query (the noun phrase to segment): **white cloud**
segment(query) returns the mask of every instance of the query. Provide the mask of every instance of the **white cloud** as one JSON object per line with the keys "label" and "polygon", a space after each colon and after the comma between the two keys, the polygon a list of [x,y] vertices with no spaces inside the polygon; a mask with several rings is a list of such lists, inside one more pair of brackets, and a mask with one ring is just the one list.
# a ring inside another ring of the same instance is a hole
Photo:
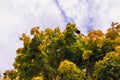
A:
{"label": "white cloud", "polygon": [[55,5],[54,5],[52,1],[46,0],[43,1],[43,0],[24,0],[13,0],[7,1],[9,0],[2,0],[4,1],[0,1],[2,4],[0,6],[0,39],[0,58],[2,62],[1,63],[0,70],[5,71],[3,70],[13,68],[12,65],[16,54],[16,49],[21,46],[21,44],[19,40],[19,36],[24,32],[28,33],[31,27],[37,26],[40,25],[43,30],[45,26],[46,27],[56,27],[57,25],[64,24],[63,19],[60,15],[59,9],[58,11]]}

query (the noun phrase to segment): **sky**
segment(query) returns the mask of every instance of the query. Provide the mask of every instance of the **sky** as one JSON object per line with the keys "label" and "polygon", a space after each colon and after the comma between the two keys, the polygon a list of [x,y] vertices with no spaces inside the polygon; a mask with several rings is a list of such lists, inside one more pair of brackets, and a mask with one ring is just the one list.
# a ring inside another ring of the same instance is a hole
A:
{"label": "sky", "polygon": [[16,56],[16,50],[21,47],[22,47],[22,43],[19,39],[19,38],[22,34],[23,33],[29,34],[31,28],[36,26],[40,26],[41,29],[44,29],[48,27],[53,29],[54,28],[58,26],[59,26],[62,31],[65,27],[67,23],[74,23],[83,34],[87,34],[87,32],[93,29],[99,29],[103,31],[103,32],[107,31],[105,30],[110,27],[112,22],[120,22],[120,0],[0,0],[0,62],[0,71],[3,72],[4,70],[13,69],[13,67],[12,65]]}

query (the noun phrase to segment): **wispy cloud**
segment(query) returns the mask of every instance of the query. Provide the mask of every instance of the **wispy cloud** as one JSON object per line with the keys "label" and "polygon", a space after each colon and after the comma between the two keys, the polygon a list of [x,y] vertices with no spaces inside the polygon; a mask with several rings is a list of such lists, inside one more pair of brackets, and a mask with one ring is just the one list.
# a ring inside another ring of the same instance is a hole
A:
{"label": "wispy cloud", "polygon": [[[120,21],[119,16],[120,18],[120,11],[119,10],[120,6],[118,5],[120,2],[119,0],[103,0],[105,1],[97,0],[89,0],[85,3],[89,6],[88,7],[87,13],[89,13],[87,18],[88,22],[89,23],[85,23],[88,25],[88,24],[92,26],[93,29],[99,29],[103,31],[104,33],[108,27],[110,27],[112,21],[118,21],[119,22]],[[92,18],[92,23],[91,21]]]}
{"label": "wispy cloud", "polygon": [[28,33],[31,27],[38,26],[42,27],[41,28],[41,29],[45,29],[45,28],[49,27],[53,28],[62,24],[63,25],[65,25],[65,23],[63,19],[60,14],[60,12],[57,8],[55,4],[53,4],[53,2],[49,0],[41,0],[37,1],[33,0],[17,0],[19,1],[13,0],[9,0],[11,1],[5,0],[1,0],[0,3],[1,3],[0,8],[0,41],[0,58],[1,62],[0,65],[0,70],[4,71],[2,70],[13,68],[12,66],[14,59],[16,55],[16,49],[21,46],[23,46],[20,44],[22,44],[19,40],[20,35],[24,32]]}
{"label": "wispy cloud", "polygon": [[57,0],[55,0],[55,3],[58,8],[59,11],[60,9],[61,14],[63,17],[66,24],[69,23],[74,23],[75,24],[74,20],[70,17],[69,18],[66,14],[66,11],[62,9],[62,6],[61,6],[59,1]]}

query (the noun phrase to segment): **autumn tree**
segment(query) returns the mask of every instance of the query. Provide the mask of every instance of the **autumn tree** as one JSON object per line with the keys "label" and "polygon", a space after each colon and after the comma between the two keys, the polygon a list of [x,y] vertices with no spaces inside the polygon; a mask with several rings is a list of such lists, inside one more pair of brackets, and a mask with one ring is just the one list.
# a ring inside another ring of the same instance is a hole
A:
{"label": "autumn tree", "polygon": [[[54,30],[48,28],[43,31],[38,29],[40,28],[39,27],[35,27],[31,29],[31,33],[32,39],[24,33],[23,34],[21,38],[20,36],[20,40],[24,41],[23,42],[24,47],[17,50],[17,56],[14,63],[15,70],[16,68],[19,73],[19,78],[21,79],[28,80],[36,76],[37,76],[42,73],[45,77],[46,79],[50,79],[55,78],[57,71],[58,65],[59,67],[60,62],[66,59],[70,60],[71,61],[75,62],[77,61],[79,65],[80,58],[78,57],[81,57],[76,55],[82,54],[81,53],[80,46],[77,46],[76,43],[78,43],[79,39],[78,41],[77,34],[75,34],[75,32],[77,29],[75,25],[73,24],[67,24],[66,28],[62,33],[59,28],[55,28]],[[54,75],[51,75],[52,74]]]}
{"label": "autumn tree", "polygon": [[116,51],[114,52],[107,53],[105,57],[104,56],[103,60],[101,60],[97,62],[96,62],[95,66],[94,75],[93,73],[94,79],[95,80],[102,80],[100,79],[105,80],[119,80],[120,78],[120,46],[118,46],[117,48],[116,46]]}
{"label": "autumn tree", "polygon": [[84,72],[83,72],[78,68],[77,67],[75,64],[67,60],[66,60],[62,62],[61,62],[58,68],[59,76],[60,76],[60,80],[86,80],[87,79]]}
{"label": "autumn tree", "polygon": [[82,65],[84,69],[85,69],[88,76],[92,76],[93,70],[94,70],[94,66],[95,62],[99,60],[100,58],[101,60],[103,56],[104,56],[102,52],[101,53],[102,49],[101,48],[103,44],[104,36],[103,32],[99,30],[90,30],[92,31],[88,32],[88,35],[84,38],[83,39],[83,46],[84,44],[82,57],[83,61],[83,65]]}
{"label": "autumn tree", "polygon": [[[90,30],[92,31],[88,32],[88,35],[86,36],[80,32],[77,28],[75,24],[71,24],[69,22],[66,26],[65,30],[61,31],[58,26],[54,29],[52,29],[48,28],[44,30],[40,30],[40,28],[39,27],[35,27],[31,29],[30,36],[27,36],[24,32],[23,34],[20,38],[20,39],[23,43],[23,47],[16,50],[17,54],[16,59],[15,57],[14,67],[17,72],[17,78],[20,80],[35,80],[39,79],[43,80],[51,80],[55,79],[66,80],[86,80],[86,79],[101,80],[103,76],[104,79],[119,79],[117,74],[119,74],[119,54],[120,50],[119,45],[120,47],[120,24],[116,23],[112,24],[112,27],[108,29],[106,33],[104,33],[100,30]],[[112,73],[117,70],[118,70],[118,71],[114,76]],[[109,76],[107,75],[112,75],[112,77],[108,78]],[[102,73],[100,76],[97,74]],[[113,68],[113,70],[110,69]]]}
{"label": "autumn tree", "polygon": [[18,72],[15,70],[6,70],[3,74],[3,80],[8,80],[8,79],[12,80],[16,80],[18,77]]}
{"label": "autumn tree", "polygon": [[23,48],[19,48],[17,51],[17,56],[14,63],[15,70],[16,68],[19,73],[18,76],[19,74],[19,79],[30,80],[31,78],[36,76],[40,74],[38,73],[43,73],[47,71],[48,67],[47,65],[48,63],[47,59],[47,55],[42,51],[41,50],[39,47],[41,44],[42,46],[43,37],[42,39],[43,33],[40,33],[38,29],[38,27],[36,27],[31,30],[31,35],[33,35],[33,38],[32,39],[25,34],[23,34],[21,38],[19,39],[23,41],[24,48],[23,46]]}

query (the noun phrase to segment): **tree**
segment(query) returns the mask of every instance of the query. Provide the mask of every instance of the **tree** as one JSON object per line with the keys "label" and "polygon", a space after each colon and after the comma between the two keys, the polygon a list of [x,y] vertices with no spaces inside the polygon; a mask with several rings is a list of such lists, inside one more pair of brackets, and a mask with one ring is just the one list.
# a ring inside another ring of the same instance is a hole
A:
{"label": "tree", "polygon": [[116,23],[113,22],[111,26],[112,27],[108,29],[106,34],[106,38],[113,39],[114,39],[119,36],[120,30],[120,24]]}
{"label": "tree", "polygon": [[62,80],[86,80],[86,77],[84,72],[83,72],[78,68],[77,67],[74,63],[67,60],[63,61],[62,61],[59,66],[58,69],[59,75],[61,79]]}
{"label": "tree", "polygon": [[[38,29],[40,28],[39,27],[35,27],[31,29],[31,35],[33,36],[32,39],[30,37],[23,33],[22,37],[19,39],[23,41],[23,43],[24,47],[17,50],[17,56],[15,60],[14,65],[15,69],[20,73],[18,74],[20,79],[28,80],[34,77],[39,75],[39,73],[43,73],[43,74],[45,77],[45,79],[54,79],[56,77],[57,69],[60,63],[60,61],[67,59],[75,62],[75,61],[79,62],[79,60],[78,60],[80,56],[77,57],[77,52],[79,53],[78,56],[79,55],[81,51],[79,47],[75,45],[78,40],[77,39],[76,40],[77,36],[75,33],[76,29],[77,29],[75,25],[73,24],[67,24],[66,28],[62,33],[59,28],[55,28],[54,30],[48,28],[43,31]],[[53,74],[55,75],[50,75]],[[54,59],[54,63],[53,61]],[[73,57],[75,58],[72,58]]]}
{"label": "tree", "polygon": [[[43,37],[43,33],[40,33],[39,29],[38,31],[38,27],[34,28],[31,31],[31,35],[33,35],[33,38],[31,39],[25,34],[23,34],[21,38],[19,39],[23,41],[24,48],[23,46],[23,48],[19,48],[17,51],[17,56],[15,60],[14,65],[15,69],[18,69],[16,70],[20,73],[18,73],[19,79],[29,80],[34,77],[38,75],[40,73],[44,73],[46,72],[48,68],[48,64],[47,57],[46,53],[43,52],[39,46],[43,44],[42,42],[43,40],[42,35]],[[44,75],[46,75],[45,73]]]}
{"label": "tree", "polygon": [[80,37],[79,35],[75,34],[75,30],[77,29],[75,25],[73,24],[67,24],[67,25],[64,31],[62,32],[60,32],[59,28],[56,28],[53,30],[54,34],[49,35],[52,36],[52,39],[50,39],[50,43],[46,46],[46,53],[48,56],[48,60],[50,65],[53,69],[55,71],[52,71],[54,75],[58,75],[55,73],[57,73],[57,69],[61,61],[65,60],[65,59],[75,62],[77,65],[82,64],[80,62],[82,58],[80,58],[82,54],[82,52],[80,48],[81,48]]}
{"label": "tree", "polygon": [[30,80],[44,80],[44,77],[42,76],[36,76],[38,77],[34,77]]}
{"label": "tree", "polygon": [[16,80],[18,76],[16,75],[18,74],[16,70],[7,70],[3,73],[4,77],[3,75],[3,80],[7,80],[8,79],[12,80]]}
{"label": "tree", "polygon": [[83,61],[83,65],[82,65],[85,70],[86,68],[86,72],[88,76],[92,76],[93,70],[94,70],[94,66],[92,65],[96,64],[94,63],[100,59],[102,59],[103,55],[104,56],[102,52],[100,51],[102,51],[101,46],[102,48],[104,37],[104,33],[103,35],[102,31],[98,30],[92,30],[92,32],[91,30],[85,38],[83,38],[83,52],[82,57]]}
{"label": "tree", "polygon": [[[15,57],[14,67],[17,72],[17,78],[20,80],[29,80],[33,79],[34,80],[38,79],[51,80],[55,79],[66,80],[86,80],[86,79],[101,80],[102,78],[107,79],[119,79],[117,74],[119,74],[119,60],[120,44],[120,26],[118,23],[113,25],[112,24],[112,28],[108,29],[107,33],[104,34],[102,31],[98,30],[93,30],[89,32],[87,36],[82,35],[80,32],[77,28],[75,24],[70,24],[69,22],[66,26],[65,30],[61,31],[60,30],[58,26],[54,29],[52,29],[48,28],[44,30],[40,30],[40,28],[39,27],[35,27],[31,29],[31,36],[27,36],[24,32],[21,38],[20,39],[23,43],[23,47],[16,50],[17,54],[16,59]],[[113,74],[117,69],[118,71],[114,76]],[[108,74],[109,75],[113,76],[109,78]],[[101,75],[100,76],[97,74],[101,73]],[[107,76],[105,78],[104,74],[105,75]]]}
{"label": "tree", "polygon": [[114,52],[107,53],[105,57],[104,56],[103,60],[101,60],[97,62],[96,62],[95,66],[94,75],[93,73],[94,80],[102,80],[100,79],[105,80],[119,80],[120,78],[120,54],[119,49],[120,51],[120,46],[118,47],[116,47],[116,51]]}

